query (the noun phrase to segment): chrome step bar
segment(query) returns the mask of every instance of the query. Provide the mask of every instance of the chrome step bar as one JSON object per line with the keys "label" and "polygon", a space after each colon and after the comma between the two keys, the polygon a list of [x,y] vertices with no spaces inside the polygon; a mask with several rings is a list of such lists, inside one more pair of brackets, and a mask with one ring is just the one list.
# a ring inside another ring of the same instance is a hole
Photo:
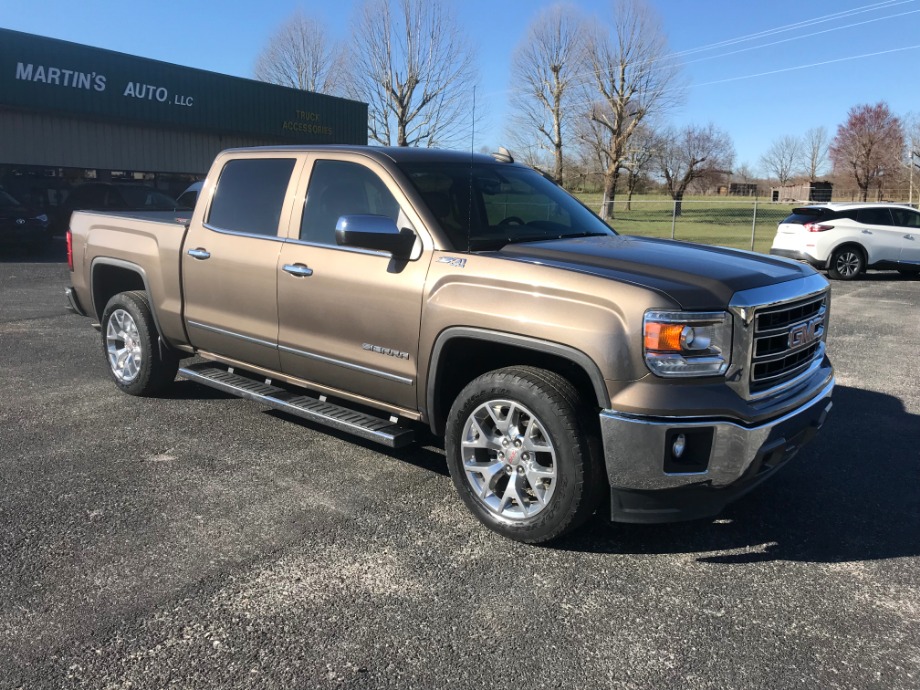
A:
{"label": "chrome step bar", "polygon": [[180,368],[178,373],[188,379],[230,394],[264,404],[295,416],[395,448],[407,446],[414,442],[414,432],[389,420],[360,412],[309,396],[292,392],[259,380],[254,380],[229,371],[221,366],[209,362],[195,364]]}

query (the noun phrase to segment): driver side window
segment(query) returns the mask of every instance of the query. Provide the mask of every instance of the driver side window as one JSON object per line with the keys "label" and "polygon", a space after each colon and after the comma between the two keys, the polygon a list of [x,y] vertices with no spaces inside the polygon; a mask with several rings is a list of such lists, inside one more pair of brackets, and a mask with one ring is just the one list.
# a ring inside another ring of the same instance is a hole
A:
{"label": "driver side window", "polygon": [[336,246],[335,229],[338,219],[343,215],[366,214],[386,216],[398,223],[400,211],[398,203],[381,179],[374,173],[360,164],[344,161],[319,160],[314,165],[311,175],[301,223],[300,239],[308,242]]}
{"label": "driver side window", "polygon": [[892,208],[891,212],[894,218],[895,225],[903,227],[914,228],[920,228],[920,213],[908,209]]}

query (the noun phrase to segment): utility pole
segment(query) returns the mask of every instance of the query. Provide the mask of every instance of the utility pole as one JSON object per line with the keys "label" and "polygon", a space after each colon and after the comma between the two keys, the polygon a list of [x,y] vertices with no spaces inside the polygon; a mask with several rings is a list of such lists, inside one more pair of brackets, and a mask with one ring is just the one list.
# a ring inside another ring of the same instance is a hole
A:
{"label": "utility pole", "polygon": [[909,154],[909,163],[908,161],[910,186],[909,193],[909,204],[913,205],[914,172],[914,168],[916,167],[920,170],[920,165],[914,162],[915,157],[920,158],[920,153],[914,147],[914,142],[912,138]]}

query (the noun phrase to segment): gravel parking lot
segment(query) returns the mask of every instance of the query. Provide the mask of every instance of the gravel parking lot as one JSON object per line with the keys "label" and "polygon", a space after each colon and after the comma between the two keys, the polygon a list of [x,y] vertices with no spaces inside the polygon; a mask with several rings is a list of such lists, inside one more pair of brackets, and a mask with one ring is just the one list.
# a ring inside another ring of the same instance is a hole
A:
{"label": "gravel parking lot", "polygon": [[612,526],[598,518],[579,534],[549,549],[504,541],[475,522],[456,497],[437,446],[390,452],[185,381],[169,397],[155,400],[122,396],[108,380],[96,330],[64,309],[65,264],[19,257],[0,265],[0,688],[501,688],[918,688],[920,675],[920,283],[882,272],[853,283],[834,283],[830,348],[839,375],[831,418],[820,436],[783,472],[715,520],[667,526]]}

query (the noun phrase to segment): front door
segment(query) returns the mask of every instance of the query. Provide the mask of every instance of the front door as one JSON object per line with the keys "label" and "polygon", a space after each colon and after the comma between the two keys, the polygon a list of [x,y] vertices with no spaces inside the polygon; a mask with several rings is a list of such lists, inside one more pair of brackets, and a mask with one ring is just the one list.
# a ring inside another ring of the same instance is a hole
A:
{"label": "front door", "polygon": [[909,268],[920,268],[920,213],[911,209],[901,208],[892,208],[891,212],[898,232],[900,236],[901,249],[899,257],[900,263],[907,264]]}
{"label": "front door", "polygon": [[277,345],[278,324],[277,293],[279,256],[284,242],[279,231],[286,231],[291,205],[288,189],[298,163],[298,157],[275,157],[230,158],[222,169],[210,199],[202,197],[192,219],[181,258],[186,324],[191,344],[205,351],[275,370],[280,367]]}
{"label": "front door", "polygon": [[337,160],[317,159],[313,163],[298,235],[282,246],[278,276],[279,344],[282,372],[375,401],[416,410],[417,359],[423,289],[431,253],[427,238],[419,235],[411,261],[395,261],[388,253],[340,247],[335,242],[335,226],[340,215],[365,214],[389,216],[401,228],[417,229],[421,225],[390,175],[361,158],[341,153]]}
{"label": "front door", "polygon": [[897,227],[893,227],[891,213],[887,207],[872,206],[863,208],[856,208],[855,219],[861,226],[861,233],[869,238],[863,242],[869,247],[869,261],[873,264],[883,261],[897,262],[901,249],[902,241]]}

